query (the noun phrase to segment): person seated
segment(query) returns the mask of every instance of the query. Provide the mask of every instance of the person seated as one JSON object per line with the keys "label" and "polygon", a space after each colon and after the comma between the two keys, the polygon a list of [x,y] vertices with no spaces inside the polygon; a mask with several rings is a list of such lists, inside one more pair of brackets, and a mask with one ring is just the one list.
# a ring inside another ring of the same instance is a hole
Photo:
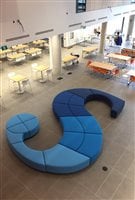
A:
{"label": "person seated", "polygon": [[94,32],[99,38],[100,32],[101,34],[100,28],[99,26],[98,28],[96,28],[95,27]]}
{"label": "person seated", "polygon": [[75,56],[78,58],[81,57],[79,56],[81,55],[77,54],[70,53],[70,55]]}
{"label": "person seated", "polygon": [[80,56],[81,55],[77,54],[70,53],[70,55],[77,57],[77,59],[76,63],[79,63],[78,59]]}

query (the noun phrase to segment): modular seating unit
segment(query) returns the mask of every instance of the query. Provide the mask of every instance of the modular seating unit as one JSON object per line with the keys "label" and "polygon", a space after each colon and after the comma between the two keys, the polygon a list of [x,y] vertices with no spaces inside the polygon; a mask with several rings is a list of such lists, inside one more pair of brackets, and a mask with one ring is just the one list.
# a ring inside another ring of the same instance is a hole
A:
{"label": "modular seating unit", "polygon": [[62,126],[63,131],[63,135],[58,144],[51,148],[43,150],[38,150],[32,149],[23,142],[28,138],[34,136],[39,130],[39,121],[37,117],[31,114],[27,113],[22,113],[14,116],[7,122],[6,129],[6,133],[9,144],[11,148],[21,160],[23,160],[26,164],[35,169],[45,172],[58,173],[60,174],[77,172],[87,167],[96,161],[102,150],[103,141],[102,130],[99,124],[93,115],[86,110],[84,106],[86,102],[93,100],[105,101],[109,105],[111,109],[111,117],[116,118],[123,108],[125,102],[121,99],[105,92],[93,89],[78,88],[80,89],[73,89],[62,92],[55,97],[53,103],[53,109],[54,113],[60,122]]}

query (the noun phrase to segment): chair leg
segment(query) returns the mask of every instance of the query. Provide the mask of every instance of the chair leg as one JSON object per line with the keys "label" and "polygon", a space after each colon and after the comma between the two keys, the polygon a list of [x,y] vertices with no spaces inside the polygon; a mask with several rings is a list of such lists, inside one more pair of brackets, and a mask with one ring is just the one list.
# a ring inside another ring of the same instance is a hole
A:
{"label": "chair leg", "polygon": [[47,79],[51,81],[53,81],[53,79],[52,70],[48,70],[46,71],[47,75]]}

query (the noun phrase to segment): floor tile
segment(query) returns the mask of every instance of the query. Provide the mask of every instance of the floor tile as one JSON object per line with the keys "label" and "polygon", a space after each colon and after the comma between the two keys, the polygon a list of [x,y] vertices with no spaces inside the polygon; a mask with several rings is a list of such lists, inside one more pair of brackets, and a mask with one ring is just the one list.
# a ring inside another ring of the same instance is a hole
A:
{"label": "floor tile", "polygon": [[125,178],[119,186],[112,199],[113,200],[119,199],[120,200],[128,200],[126,199],[130,200],[134,200],[135,198],[135,193],[134,189],[135,187],[135,183],[134,183],[131,181]]}
{"label": "floor tile", "polygon": [[116,190],[122,180],[123,176],[122,178],[122,175],[115,170],[112,170],[106,179],[100,187],[96,193],[101,199],[105,199],[107,200],[111,199],[111,197]]}

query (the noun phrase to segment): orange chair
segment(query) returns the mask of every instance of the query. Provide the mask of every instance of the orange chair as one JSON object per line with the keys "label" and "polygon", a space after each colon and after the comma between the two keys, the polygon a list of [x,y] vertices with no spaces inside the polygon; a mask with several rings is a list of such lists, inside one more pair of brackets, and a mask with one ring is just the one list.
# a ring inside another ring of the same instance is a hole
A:
{"label": "orange chair", "polygon": [[135,64],[135,58],[131,58],[130,63],[131,64]]}
{"label": "orange chair", "polygon": [[108,70],[99,68],[98,70],[99,72],[100,73],[104,75],[107,75],[108,74]]}
{"label": "orange chair", "polygon": [[130,76],[130,80],[131,82],[135,82],[135,76]]}
{"label": "orange chair", "polygon": [[111,74],[113,77],[119,77],[120,75],[120,69],[116,69],[112,71]]}
{"label": "orange chair", "polygon": [[120,72],[120,70],[118,69],[114,69],[116,70],[112,71],[113,76],[114,75],[118,75]]}
{"label": "orange chair", "polygon": [[92,67],[92,71],[96,73],[99,73],[99,68],[95,67]]}
{"label": "orange chair", "polygon": [[135,82],[135,76],[132,76],[131,74],[129,81],[127,85],[128,85],[128,87],[131,82]]}
{"label": "orange chair", "polygon": [[89,67],[89,66],[92,62],[92,60],[90,60],[88,61],[86,66]]}

